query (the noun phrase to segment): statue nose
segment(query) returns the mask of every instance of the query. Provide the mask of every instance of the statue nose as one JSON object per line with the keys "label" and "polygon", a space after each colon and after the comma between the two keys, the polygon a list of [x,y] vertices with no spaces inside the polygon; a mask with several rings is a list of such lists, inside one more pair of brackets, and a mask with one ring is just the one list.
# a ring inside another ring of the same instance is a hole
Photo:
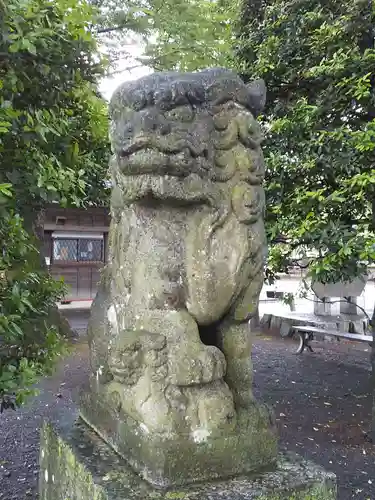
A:
{"label": "statue nose", "polygon": [[151,133],[163,135],[168,135],[171,131],[171,126],[160,113],[155,113],[150,111],[142,114],[139,121],[135,127],[135,133],[136,132],[146,135]]}

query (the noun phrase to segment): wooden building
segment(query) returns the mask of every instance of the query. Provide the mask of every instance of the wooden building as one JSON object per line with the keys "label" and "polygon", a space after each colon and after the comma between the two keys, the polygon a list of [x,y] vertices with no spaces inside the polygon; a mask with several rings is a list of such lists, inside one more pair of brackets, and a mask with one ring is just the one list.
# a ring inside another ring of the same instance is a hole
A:
{"label": "wooden building", "polygon": [[101,269],[106,261],[108,234],[110,222],[109,209],[95,207],[84,209],[62,208],[52,205],[46,209],[44,225],[44,257],[53,277],[58,279],[62,277],[68,288],[68,292],[65,298],[66,301],[81,300],[90,300],[95,297]]}

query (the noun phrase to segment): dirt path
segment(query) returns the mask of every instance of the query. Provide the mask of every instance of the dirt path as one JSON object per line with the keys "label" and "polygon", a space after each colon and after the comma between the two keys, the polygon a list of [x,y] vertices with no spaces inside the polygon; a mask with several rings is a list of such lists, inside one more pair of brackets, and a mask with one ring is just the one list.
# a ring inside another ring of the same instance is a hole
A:
{"label": "dirt path", "polygon": [[[254,363],[254,393],[274,407],[280,432],[281,445],[315,461],[337,474],[339,485],[339,500],[375,500],[375,446],[368,441],[366,433],[370,424],[371,401],[368,396],[370,368],[367,352],[362,347],[330,344],[312,354],[308,353],[298,357],[293,354],[293,345],[278,338],[260,337],[255,340],[253,357]],[[25,500],[37,498],[39,428],[44,418],[59,421],[66,413],[74,410],[78,389],[86,377],[88,369],[87,346],[78,345],[74,354],[64,361],[55,375],[43,381],[40,395],[18,412],[7,412],[0,416],[0,477],[1,483],[0,500]]]}
{"label": "dirt path", "polygon": [[88,350],[86,344],[80,344],[76,346],[74,354],[62,362],[55,374],[41,383],[41,393],[24,407],[15,412],[8,411],[0,415],[0,424],[1,428],[0,437],[0,500],[11,500],[37,499],[37,493],[39,438],[39,429],[44,419],[55,421],[63,419],[66,412],[71,412],[75,406],[74,400],[77,400],[78,390],[86,376],[88,372]]}

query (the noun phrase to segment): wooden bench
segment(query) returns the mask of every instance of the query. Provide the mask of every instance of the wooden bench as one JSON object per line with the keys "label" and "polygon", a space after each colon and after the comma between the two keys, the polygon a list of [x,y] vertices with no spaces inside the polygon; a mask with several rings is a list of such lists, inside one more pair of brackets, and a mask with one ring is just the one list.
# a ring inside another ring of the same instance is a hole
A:
{"label": "wooden bench", "polygon": [[314,333],[322,336],[330,336],[334,337],[338,339],[345,339],[353,341],[370,343],[368,344],[372,345],[373,339],[373,335],[356,334],[345,332],[341,332],[337,330],[328,330],[311,326],[302,326],[294,325],[290,328],[293,330],[293,336],[298,334],[299,340],[299,344],[297,349],[296,354],[301,354],[307,348],[310,352],[314,352],[309,343],[314,339]]}

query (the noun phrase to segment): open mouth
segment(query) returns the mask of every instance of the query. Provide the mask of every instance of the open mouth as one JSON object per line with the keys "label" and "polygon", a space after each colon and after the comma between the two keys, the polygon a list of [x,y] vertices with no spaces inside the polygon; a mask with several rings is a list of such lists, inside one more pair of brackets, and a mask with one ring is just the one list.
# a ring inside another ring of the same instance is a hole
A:
{"label": "open mouth", "polygon": [[121,172],[125,175],[166,175],[178,177],[185,177],[193,173],[202,176],[209,167],[207,159],[209,154],[206,148],[195,148],[190,144],[185,141],[169,145],[168,148],[162,147],[150,147],[149,142],[143,141],[137,141],[122,149],[117,154],[118,162]]}
{"label": "open mouth", "polygon": [[162,137],[157,139],[146,137],[139,137],[132,143],[127,145],[119,150],[118,155],[122,158],[128,158],[135,153],[148,149],[157,150],[161,153],[170,155],[171,154],[176,154],[183,153],[188,154],[193,158],[204,157],[202,158],[209,159],[210,153],[205,144],[195,144],[190,140],[174,138],[168,141],[168,138]]}
{"label": "open mouth", "polygon": [[192,205],[211,204],[212,192],[212,185],[200,176],[185,169],[183,176],[179,170],[173,170],[169,167],[167,172],[161,169],[147,172],[144,168],[135,174],[124,175],[121,184],[121,193],[122,199],[129,203],[140,201],[144,204],[154,204],[159,202],[167,204],[172,203],[182,205]]}
{"label": "open mouth", "polygon": [[121,156],[119,159],[119,165],[122,173],[127,176],[152,175],[184,177],[188,176],[194,169],[195,161],[186,150],[175,154],[166,154],[154,149],[137,149],[127,156]]}

